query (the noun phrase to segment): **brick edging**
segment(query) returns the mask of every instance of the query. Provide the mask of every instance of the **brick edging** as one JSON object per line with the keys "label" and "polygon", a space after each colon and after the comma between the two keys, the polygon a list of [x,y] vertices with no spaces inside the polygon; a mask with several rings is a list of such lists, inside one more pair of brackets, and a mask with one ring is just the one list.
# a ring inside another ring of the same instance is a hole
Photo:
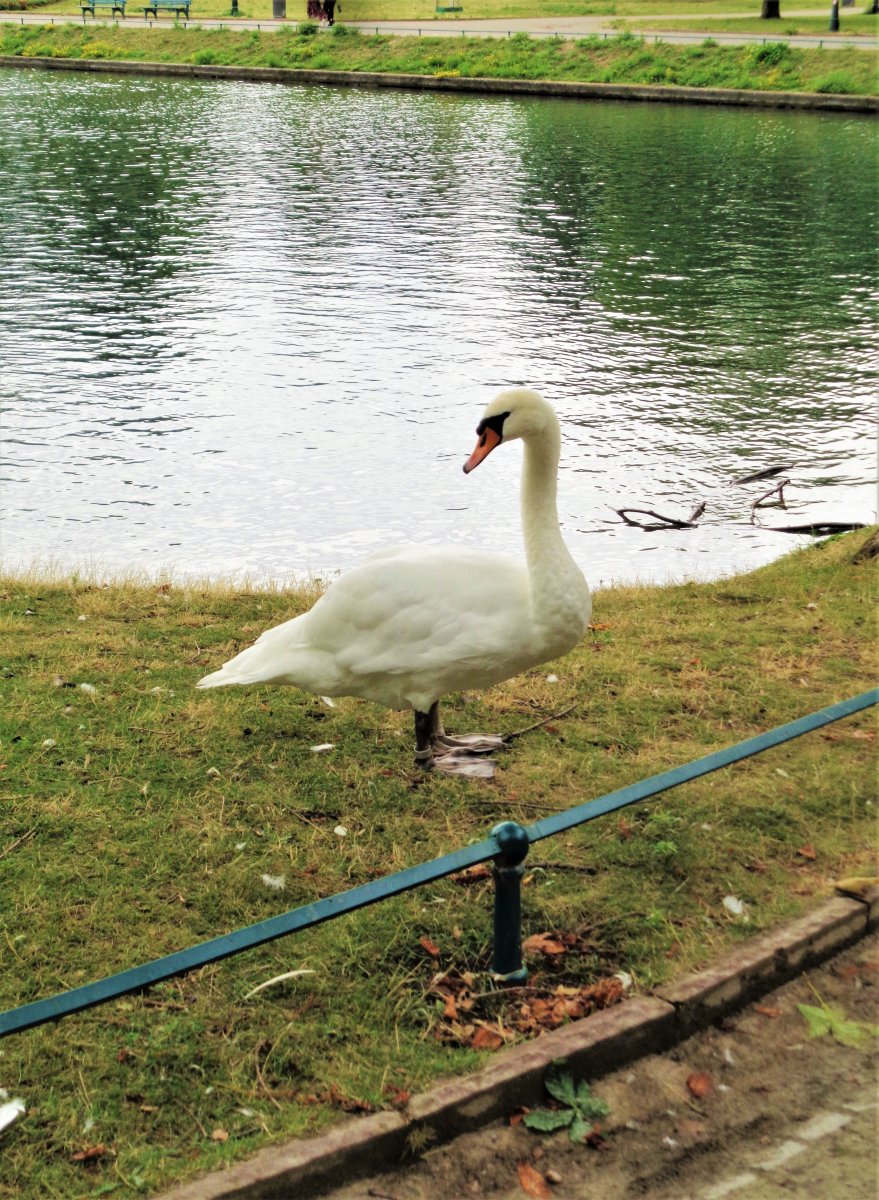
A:
{"label": "brick edging", "polygon": [[649,102],[704,104],[756,108],[775,108],[870,113],[879,113],[879,97],[875,96],[686,87],[677,85],[656,85],[421,75],[380,72],[358,72],[132,61],[0,56],[0,66],[95,73],[300,84],[470,92],[508,95],[513,94]]}
{"label": "brick edging", "polygon": [[479,1073],[447,1081],[411,1099],[404,1112],[380,1112],[349,1123],[318,1137],[267,1147],[247,1160],[163,1193],[155,1200],[270,1200],[304,1200],[335,1184],[352,1181],[373,1169],[386,1169],[403,1158],[413,1132],[434,1143],[480,1127],[523,1105],[541,1100],[545,1071],[557,1059],[566,1059],[576,1074],[596,1078],[645,1054],[661,1052],[720,1017],[832,956],[879,926],[879,890],[864,900],[835,896],[809,914],[732,950],[712,968],[694,973],[657,990],[654,996],[636,998],[499,1052]]}

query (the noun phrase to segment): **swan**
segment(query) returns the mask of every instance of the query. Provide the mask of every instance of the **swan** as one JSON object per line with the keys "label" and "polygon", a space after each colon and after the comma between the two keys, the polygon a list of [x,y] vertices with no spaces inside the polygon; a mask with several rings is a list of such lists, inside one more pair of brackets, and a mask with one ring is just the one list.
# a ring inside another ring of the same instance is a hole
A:
{"label": "swan", "polygon": [[407,545],[380,550],[334,582],[308,612],[264,632],[255,643],[196,684],[200,688],[267,683],[292,685],[322,696],[356,696],[395,709],[413,709],[417,764],[423,768],[468,775],[492,776],[492,761],[474,759],[506,744],[501,737],[474,735],[454,739],[445,734],[439,710],[440,699],[448,692],[486,688],[572,650],[585,632],[591,613],[590,589],[562,539],[557,514],[557,479],[561,442],[559,421],[552,407],[535,391],[518,387],[500,392],[488,405],[477,427],[478,444],[462,469],[468,474],[499,446],[520,438],[524,444],[520,505],[526,563],[480,548]]}

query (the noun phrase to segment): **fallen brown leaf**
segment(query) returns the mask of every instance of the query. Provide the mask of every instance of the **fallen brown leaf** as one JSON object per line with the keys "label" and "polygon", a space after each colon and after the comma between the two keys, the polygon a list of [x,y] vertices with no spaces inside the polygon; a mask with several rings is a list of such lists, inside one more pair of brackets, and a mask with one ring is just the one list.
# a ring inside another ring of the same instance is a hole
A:
{"label": "fallen brown leaf", "polygon": [[385,1089],[385,1094],[388,1098],[390,1105],[396,1109],[402,1109],[407,1105],[411,1097],[411,1093],[406,1089],[390,1084]]}
{"label": "fallen brown leaf", "polygon": [[548,934],[535,934],[525,940],[522,944],[523,950],[527,953],[541,953],[552,956],[565,953],[566,947],[563,943],[555,939]]}
{"label": "fallen brown leaf", "polygon": [[211,1140],[220,1143],[224,1143],[228,1141],[229,1135],[227,1131],[220,1127],[216,1127],[211,1134]]}
{"label": "fallen brown leaf", "polygon": [[454,874],[450,877],[453,882],[461,885],[465,885],[486,880],[491,878],[491,868],[485,864],[477,864]]}
{"label": "fallen brown leaf", "polygon": [[83,1148],[83,1149],[71,1155],[71,1161],[82,1163],[89,1163],[94,1162],[112,1153],[105,1144],[98,1144]]}
{"label": "fallen brown leaf", "polygon": [[813,844],[807,844],[797,849],[797,855],[808,860],[815,860],[817,856]]}
{"label": "fallen brown leaf", "polygon": [[438,958],[440,954],[439,948],[425,935],[419,939],[419,943],[431,957]]}
{"label": "fallen brown leaf", "polygon": [[504,1039],[498,1030],[490,1028],[481,1024],[477,1028],[471,1039],[470,1044],[473,1049],[480,1050],[498,1050],[504,1043]]}
{"label": "fallen brown leaf", "polygon": [[713,1083],[709,1075],[703,1072],[693,1072],[688,1077],[686,1082],[689,1090],[695,1097],[700,1098],[707,1096],[713,1089]]}
{"label": "fallen brown leaf", "polygon": [[519,1183],[523,1191],[534,1200],[549,1200],[552,1191],[543,1175],[527,1162],[520,1162],[517,1166],[517,1171]]}
{"label": "fallen brown leaf", "polygon": [[775,1007],[757,1004],[755,1007],[756,1012],[768,1018],[773,1019],[780,1017],[781,1013],[781,1009]]}

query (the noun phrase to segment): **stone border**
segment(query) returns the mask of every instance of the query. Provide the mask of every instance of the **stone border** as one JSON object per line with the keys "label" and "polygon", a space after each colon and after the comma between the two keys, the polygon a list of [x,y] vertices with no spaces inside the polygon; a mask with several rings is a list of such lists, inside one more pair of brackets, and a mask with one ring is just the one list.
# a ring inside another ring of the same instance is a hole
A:
{"label": "stone border", "polygon": [[157,1200],[291,1200],[304,1200],[343,1182],[351,1182],[374,1169],[386,1169],[405,1158],[411,1134],[418,1133],[418,1142],[434,1144],[497,1120],[516,1108],[541,1101],[546,1070],[555,1060],[565,1059],[578,1075],[597,1078],[643,1055],[661,1052],[728,1013],[832,956],[879,926],[879,889],[874,888],[863,900],[836,896],[809,914],[733,950],[712,968],[689,975],[656,991],[655,996],[636,998],[502,1051],[478,1074],[442,1083],[410,1100],[404,1112],[383,1111],[341,1126],[319,1137],[267,1147],[246,1161],[163,1193]]}
{"label": "stone border", "polygon": [[11,67],[96,73],[279,83],[288,85],[301,84],[500,94],[549,96],[567,98],[719,105],[753,108],[772,108],[870,113],[879,113],[879,96],[845,95],[688,87],[673,85],[647,85],[443,76],[205,65],[132,61],[0,56],[0,67]]}

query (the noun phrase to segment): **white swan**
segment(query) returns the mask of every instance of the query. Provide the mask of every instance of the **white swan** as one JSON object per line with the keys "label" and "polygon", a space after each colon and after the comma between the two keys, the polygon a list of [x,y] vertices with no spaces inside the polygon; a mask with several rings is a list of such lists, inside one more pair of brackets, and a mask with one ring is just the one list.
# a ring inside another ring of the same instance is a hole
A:
{"label": "white swan", "polygon": [[592,605],[587,582],[568,551],[559,531],[556,496],[560,441],[559,421],[550,405],[532,390],[514,389],[502,392],[488,406],[477,428],[478,444],[463,469],[468,474],[499,444],[520,438],[525,442],[521,492],[521,515],[527,565],[482,549],[409,545],[381,550],[333,583],[310,611],[263,633],[255,644],[197,683],[198,688],[265,683],[290,684],[322,696],[359,696],[393,709],[414,709],[417,763],[450,772],[491,775],[493,768],[474,769],[472,756],[503,746],[503,739],[495,737],[448,738],[439,717],[439,699],[448,692],[488,687],[572,649],[588,625]]}

